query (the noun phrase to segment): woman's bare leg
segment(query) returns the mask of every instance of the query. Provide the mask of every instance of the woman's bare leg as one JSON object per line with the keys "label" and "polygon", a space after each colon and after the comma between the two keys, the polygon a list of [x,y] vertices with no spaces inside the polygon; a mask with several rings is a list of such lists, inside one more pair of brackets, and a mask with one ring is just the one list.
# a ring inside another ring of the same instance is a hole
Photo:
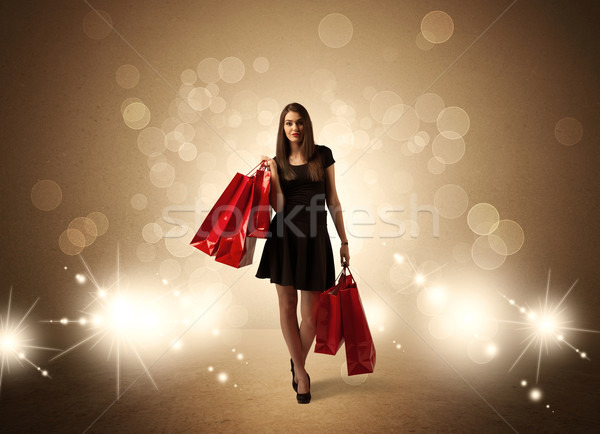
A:
{"label": "woman's bare leg", "polygon": [[279,302],[280,318],[281,329],[291,357],[294,364],[295,380],[298,384],[298,393],[307,393],[309,389],[307,376],[304,368],[305,356],[303,353],[303,347],[301,339],[297,316],[297,306],[298,298],[297,291],[291,286],[283,286],[276,284]]}
{"label": "woman's bare leg", "polygon": [[300,338],[302,345],[302,353],[303,367],[314,340],[316,331],[316,324],[318,305],[320,294],[318,291],[309,291],[301,290],[301,316],[302,320],[300,326]]}

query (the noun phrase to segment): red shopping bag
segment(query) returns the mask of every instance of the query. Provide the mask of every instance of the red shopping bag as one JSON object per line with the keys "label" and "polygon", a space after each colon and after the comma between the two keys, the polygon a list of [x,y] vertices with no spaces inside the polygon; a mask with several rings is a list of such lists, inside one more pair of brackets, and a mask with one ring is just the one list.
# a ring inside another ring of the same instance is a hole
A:
{"label": "red shopping bag", "polygon": [[347,368],[349,376],[373,372],[376,360],[376,351],[356,284],[349,273],[350,282],[339,290],[341,308],[343,332],[345,341]]}
{"label": "red shopping bag", "polygon": [[269,226],[271,218],[270,205],[270,171],[267,165],[263,164],[255,174],[253,200],[252,198],[252,208],[250,216],[247,237],[266,238],[269,231]]}
{"label": "red shopping bag", "polygon": [[342,269],[335,285],[324,292],[320,294],[317,316],[315,352],[325,354],[335,355],[343,343],[344,339],[342,329],[342,322],[339,290],[345,282],[346,277],[345,268]]}
{"label": "red shopping bag", "polygon": [[220,237],[236,207],[241,195],[245,188],[252,179],[237,172],[234,177],[225,190],[221,195],[206,217],[190,243],[191,245],[213,257],[216,253]]}
{"label": "red shopping bag", "polygon": [[236,207],[222,233],[219,242],[215,260],[222,263],[238,268],[248,265],[252,263],[256,242],[256,238],[247,238],[247,232],[250,213],[251,213],[255,179],[251,177],[249,182],[245,185]]}

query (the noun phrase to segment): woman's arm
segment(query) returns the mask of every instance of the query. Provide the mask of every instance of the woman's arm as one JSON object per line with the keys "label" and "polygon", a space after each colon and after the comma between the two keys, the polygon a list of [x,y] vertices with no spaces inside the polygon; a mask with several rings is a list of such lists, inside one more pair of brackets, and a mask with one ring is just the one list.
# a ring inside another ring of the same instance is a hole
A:
{"label": "woman's arm", "polygon": [[270,170],[270,204],[276,213],[282,211],[284,206],[285,200],[279,180],[278,176],[277,165],[276,161],[266,156],[261,156],[262,160],[268,162]]}
{"label": "woman's arm", "polygon": [[335,171],[334,169],[335,163],[326,168],[325,176],[326,178],[326,198],[327,206],[334,222],[338,234],[341,240],[342,244],[340,248],[340,255],[342,264],[349,264],[350,255],[349,254],[348,239],[345,232],[345,228],[343,218],[342,207],[338,197],[335,182]]}

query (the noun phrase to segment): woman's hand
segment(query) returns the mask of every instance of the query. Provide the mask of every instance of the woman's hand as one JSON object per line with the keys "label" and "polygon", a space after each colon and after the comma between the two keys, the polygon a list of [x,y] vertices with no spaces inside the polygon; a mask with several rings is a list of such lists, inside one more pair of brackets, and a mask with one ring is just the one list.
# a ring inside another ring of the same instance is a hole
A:
{"label": "woman's hand", "polygon": [[349,267],[350,254],[349,253],[349,246],[346,244],[341,246],[340,251],[341,263],[343,266],[345,262]]}
{"label": "woman's hand", "polygon": [[263,155],[261,157],[262,162],[263,161],[267,161],[269,168],[271,172],[271,177],[277,177],[277,164],[275,160],[267,156]]}

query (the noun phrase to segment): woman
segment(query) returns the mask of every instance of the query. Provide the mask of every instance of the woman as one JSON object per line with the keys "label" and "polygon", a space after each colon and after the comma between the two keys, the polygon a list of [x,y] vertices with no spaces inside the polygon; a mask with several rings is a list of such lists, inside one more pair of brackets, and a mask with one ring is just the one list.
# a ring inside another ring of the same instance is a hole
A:
{"label": "woman", "polygon": [[[326,204],[341,240],[340,254],[341,262],[349,264],[350,259],[348,241],[345,232],[341,206],[335,186],[334,159],[331,151],[327,146],[315,145],[311,121],[307,110],[299,103],[291,103],[284,108],[280,117],[275,158],[262,157],[269,165],[271,173],[270,203],[276,213],[271,222],[270,229],[256,274],[257,278],[269,278],[276,286],[279,302],[281,328],[291,357],[292,385],[297,394],[298,403],[310,403],[310,379],[305,369],[305,362],[315,337],[317,308],[320,293],[334,285],[335,273],[332,247],[327,228],[327,217]],[[301,322],[298,326],[297,313],[298,291],[301,292]]]}

